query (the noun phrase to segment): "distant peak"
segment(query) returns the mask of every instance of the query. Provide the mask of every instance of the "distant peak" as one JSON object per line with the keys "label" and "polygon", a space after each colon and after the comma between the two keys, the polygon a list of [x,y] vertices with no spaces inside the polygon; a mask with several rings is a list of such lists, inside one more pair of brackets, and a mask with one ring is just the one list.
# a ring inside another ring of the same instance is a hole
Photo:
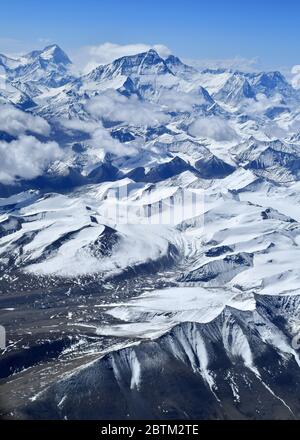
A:
{"label": "distant peak", "polygon": [[54,62],[67,65],[67,64],[71,64],[71,62],[69,58],[63,50],[56,44],[52,44],[44,48],[41,52],[40,56],[45,59],[52,59],[55,61]]}
{"label": "distant peak", "polygon": [[26,59],[33,60],[37,58],[40,58],[46,61],[50,61],[55,63],[57,64],[61,64],[66,65],[71,64],[71,62],[69,58],[63,50],[56,44],[52,44],[45,47],[45,48],[41,50],[37,50],[33,51],[26,55]]}
{"label": "distant peak", "polygon": [[158,58],[161,59],[161,58],[157,52],[153,49],[149,49],[148,51],[142,52],[132,55],[125,55],[115,60],[117,62],[121,60],[137,60],[141,61],[145,58],[149,56],[154,58]]}
{"label": "distant peak", "polygon": [[54,51],[58,49],[58,50],[62,50],[61,49],[57,44],[53,44],[46,46],[43,50],[43,51],[52,50]]}
{"label": "distant peak", "polygon": [[181,61],[181,59],[171,54],[165,60],[165,64],[175,73],[177,73],[190,74],[198,73],[196,69],[193,67],[188,65]]}
{"label": "distant peak", "polygon": [[149,51],[145,52],[138,53],[134,55],[125,55],[113,61],[112,65],[113,64],[117,65],[125,63],[126,64],[128,63],[134,65],[138,65],[146,61],[152,63],[154,59],[155,61],[160,60],[163,62],[163,60],[154,49],[150,49]]}
{"label": "distant peak", "polygon": [[151,60],[153,60],[164,62],[164,61],[160,56],[157,51],[153,49],[149,49],[147,53],[146,51],[146,58],[151,58]]}
{"label": "distant peak", "polygon": [[155,49],[151,48],[152,49],[149,49],[147,53],[153,55],[155,55],[159,57],[159,55]]}
{"label": "distant peak", "polygon": [[175,65],[179,65],[183,64],[181,60],[177,57],[173,55],[169,55],[165,60],[166,63],[169,63]]}

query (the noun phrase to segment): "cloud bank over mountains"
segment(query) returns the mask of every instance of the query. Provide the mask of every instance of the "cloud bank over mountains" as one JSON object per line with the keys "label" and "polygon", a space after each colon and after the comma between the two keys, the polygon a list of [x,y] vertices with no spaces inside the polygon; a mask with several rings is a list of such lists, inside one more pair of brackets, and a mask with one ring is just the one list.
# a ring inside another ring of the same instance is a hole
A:
{"label": "cloud bank over mountains", "polygon": [[[300,126],[298,112],[299,94],[280,72],[251,72],[257,60],[237,59],[224,61],[222,70],[218,62],[210,64],[210,69],[198,70],[170,54],[170,49],[162,45],[131,44],[123,45],[106,43],[82,48],[75,55],[75,62],[80,63],[84,70],[89,70],[93,62],[98,66],[88,74],[73,74],[72,65],[67,54],[56,44],[48,46],[41,50],[35,50],[14,59],[0,55],[0,66],[6,77],[5,87],[0,87],[0,137],[2,158],[0,181],[4,183],[13,182],[19,179],[32,179],[48,169],[53,170],[52,163],[59,159],[61,172],[67,174],[71,168],[82,183],[92,169],[99,167],[106,157],[115,156],[118,167],[128,160],[130,164],[145,164],[158,154],[171,158],[167,150],[171,138],[175,136],[179,141],[196,142],[200,139],[208,144],[226,160],[226,156],[216,144],[229,143],[231,147],[252,136],[264,141],[280,139],[295,136],[296,142]],[[299,79],[299,65],[291,69],[295,85]],[[187,147],[187,154],[194,153],[190,143]],[[29,156],[31,160],[26,165],[22,164]],[[156,143],[161,135],[158,151]],[[245,71],[238,70],[242,63]]]}
{"label": "cloud bank over mountains", "polygon": [[45,136],[48,136],[50,132],[50,126],[46,120],[41,117],[30,114],[10,105],[0,105],[0,130],[12,136],[12,140],[8,142],[5,140],[0,141],[0,182],[9,184],[14,182],[16,178],[31,179],[40,175],[50,163],[62,157],[62,151],[57,143],[52,141],[48,142],[42,142],[36,138],[33,134]]}
{"label": "cloud bank over mountains", "polygon": [[47,121],[41,117],[22,111],[17,108],[7,104],[8,105],[0,105],[0,130],[4,130],[13,136],[17,136],[24,133],[29,130],[35,133],[46,136],[49,135],[50,127]]}
{"label": "cloud bank over mountains", "polygon": [[228,121],[224,120],[216,116],[212,116],[207,118],[199,118],[190,126],[189,131],[190,134],[196,137],[203,137],[208,138],[214,140],[218,142],[225,142],[229,141],[238,140],[238,137],[235,131]]}
{"label": "cloud bank over mountains", "polygon": [[21,135],[19,138],[9,143],[4,141],[0,141],[0,155],[1,159],[0,164],[0,182],[8,184],[12,183],[17,179],[32,179],[41,175],[46,168],[54,161],[60,159],[62,156],[62,151],[56,142],[41,142],[33,136]]}

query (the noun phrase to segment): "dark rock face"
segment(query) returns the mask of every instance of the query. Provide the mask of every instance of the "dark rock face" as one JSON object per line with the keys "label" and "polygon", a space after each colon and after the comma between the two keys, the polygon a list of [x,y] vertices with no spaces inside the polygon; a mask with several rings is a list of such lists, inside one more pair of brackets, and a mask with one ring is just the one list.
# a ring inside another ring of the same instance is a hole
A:
{"label": "dark rock face", "polygon": [[91,254],[97,258],[100,258],[104,256],[110,256],[112,252],[113,247],[120,241],[120,234],[115,230],[106,225],[104,230],[98,238],[92,243],[88,244],[88,250]]}
{"label": "dark rock face", "polygon": [[69,167],[67,173],[62,175],[53,173],[46,173],[33,179],[29,180],[20,179],[12,184],[8,185],[0,184],[0,197],[5,197],[25,191],[34,189],[39,190],[42,192],[51,192],[55,191],[60,192],[66,192],[78,187],[89,183],[88,179],[84,176],[77,170],[73,168]]}
{"label": "dark rock face", "polygon": [[131,141],[135,139],[135,138],[130,132],[125,130],[120,129],[118,130],[114,130],[111,132],[111,136],[116,139],[117,139],[122,143]]}
{"label": "dark rock face", "polygon": [[4,131],[0,130],[0,141],[10,142],[14,140],[16,140],[16,138],[8,133]]}
{"label": "dark rock face", "polygon": [[145,173],[145,169],[142,167],[138,167],[129,172],[126,176],[127,177],[135,181],[136,182],[145,182],[146,177]]}
{"label": "dark rock face", "polygon": [[120,179],[122,174],[120,171],[109,162],[104,162],[99,166],[92,171],[88,176],[89,181],[92,183],[98,183],[106,181],[114,181]]}
{"label": "dark rock face", "polygon": [[194,169],[187,163],[183,160],[178,157],[176,157],[170,161],[157,166],[152,168],[146,175],[146,181],[148,182],[155,183],[162,180],[175,176],[185,171],[194,171]]}
{"label": "dark rock face", "polygon": [[180,158],[176,156],[175,158],[168,162],[153,167],[146,173],[144,167],[139,167],[129,172],[126,176],[132,179],[137,182],[143,182],[156,183],[161,181],[175,176],[185,171],[191,171],[197,173],[195,169],[186,162]]}
{"label": "dark rock face", "polygon": [[220,179],[225,177],[233,173],[235,169],[232,165],[228,164],[215,156],[212,156],[205,159],[198,160],[195,164],[195,167],[199,174],[202,178],[211,179]]}
{"label": "dark rock face", "polygon": [[67,175],[46,174],[30,181],[27,185],[31,188],[37,188],[43,191],[48,191],[46,192],[54,191],[63,192],[74,188],[82,185],[88,183],[85,177],[81,175],[81,173],[75,169],[69,167]]}
{"label": "dark rock face", "polygon": [[4,220],[5,221],[0,222],[0,238],[1,238],[9,234],[11,234],[21,229],[22,228],[22,224],[24,220],[15,216],[9,216],[8,219]]}
{"label": "dark rock face", "polygon": [[229,246],[218,246],[220,247],[216,247],[212,248],[205,252],[205,255],[208,257],[216,257],[221,255],[227,252],[233,252],[233,249]]}
{"label": "dark rock face", "polygon": [[[257,298],[257,310],[245,313],[228,307],[216,318],[208,324],[200,324],[188,322],[177,325],[168,333],[156,340],[142,343],[110,353],[81,370],[51,386],[31,404],[24,408],[24,412],[28,418],[109,419],[215,419],[293,419],[299,417],[300,407],[297,396],[300,390],[300,373],[295,357],[291,354],[283,358],[280,351],[263,337],[266,326],[272,330],[277,315],[284,314],[287,307],[296,312],[298,306],[292,300],[270,297]],[[285,338],[286,327],[277,323],[278,337]],[[273,315],[274,307],[278,312]]]}
{"label": "dark rock face", "polygon": [[236,275],[252,266],[253,258],[253,254],[242,253],[236,254],[228,255],[222,259],[213,260],[205,264],[197,269],[192,270],[182,277],[182,281],[195,282],[193,281],[209,282],[213,280],[217,282],[224,283],[229,281]]}

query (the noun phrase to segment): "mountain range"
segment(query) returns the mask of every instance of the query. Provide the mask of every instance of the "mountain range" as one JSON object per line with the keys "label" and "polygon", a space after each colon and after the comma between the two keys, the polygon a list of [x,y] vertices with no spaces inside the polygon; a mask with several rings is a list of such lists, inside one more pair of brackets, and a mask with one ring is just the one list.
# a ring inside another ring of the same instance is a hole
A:
{"label": "mountain range", "polygon": [[7,330],[8,344],[0,359],[1,394],[0,413],[4,418],[57,419],[300,419],[300,358],[295,339],[300,335],[300,271],[298,262],[300,243],[300,94],[280,72],[246,72],[223,69],[196,70],[173,55],[162,57],[154,50],[120,58],[85,73],[78,73],[67,54],[56,44],[16,58],[0,55],[0,322]]}

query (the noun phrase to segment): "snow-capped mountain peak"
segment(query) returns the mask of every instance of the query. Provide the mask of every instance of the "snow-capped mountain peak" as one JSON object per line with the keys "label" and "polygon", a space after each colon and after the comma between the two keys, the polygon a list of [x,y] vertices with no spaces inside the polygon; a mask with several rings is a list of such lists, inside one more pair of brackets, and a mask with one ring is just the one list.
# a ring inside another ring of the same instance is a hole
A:
{"label": "snow-capped mountain peak", "polygon": [[8,80],[23,93],[27,94],[32,98],[34,98],[44,90],[44,87],[58,87],[74,79],[69,71],[69,66],[72,64],[69,58],[63,50],[58,45],[54,44],[39,50],[35,50],[25,55],[13,60],[11,59],[0,58],[5,68]]}
{"label": "snow-capped mountain peak", "polygon": [[141,75],[150,75],[163,74],[167,73],[172,74],[165,62],[154,49],[150,49],[149,51],[137,54],[138,55],[124,56],[117,59],[110,64],[98,67],[88,74],[86,78],[100,81],[98,80],[111,79],[120,76]]}
{"label": "snow-capped mountain peak", "polygon": [[173,55],[169,55],[165,60],[166,64],[169,68],[175,75],[179,75],[188,80],[192,80],[193,76],[195,78],[199,73],[196,69],[184,63],[177,57]]}
{"label": "snow-capped mountain peak", "polygon": [[214,95],[215,99],[219,100],[227,104],[236,105],[242,103],[244,99],[255,99],[255,93],[248,81],[245,77],[236,72],[232,75],[229,78],[225,84],[218,93]]}
{"label": "snow-capped mountain peak", "polygon": [[61,64],[66,66],[72,63],[71,62],[71,61],[67,55],[57,44],[53,44],[46,47],[42,50],[41,51],[31,52],[31,53],[27,55],[28,59],[32,59],[33,60],[38,57],[39,57],[44,60],[50,62],[57,64]]}

